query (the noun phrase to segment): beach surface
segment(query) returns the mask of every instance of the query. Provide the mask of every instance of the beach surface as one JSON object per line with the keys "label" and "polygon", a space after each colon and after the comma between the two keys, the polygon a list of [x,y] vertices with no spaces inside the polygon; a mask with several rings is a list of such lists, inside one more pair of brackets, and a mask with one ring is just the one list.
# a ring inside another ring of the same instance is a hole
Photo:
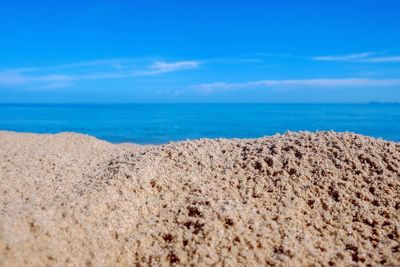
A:
{"label": "beach surface", "polygon": [[44,135],[7,132],[0,132],[0,266],[167,266],[171,265],[220,266],[400,266],[400,144],[349,133],[321,132],[316,133],[300,132],[255,139],[205,139],[167,144],[160,146],[116,145],[88,136],[71,133]]}

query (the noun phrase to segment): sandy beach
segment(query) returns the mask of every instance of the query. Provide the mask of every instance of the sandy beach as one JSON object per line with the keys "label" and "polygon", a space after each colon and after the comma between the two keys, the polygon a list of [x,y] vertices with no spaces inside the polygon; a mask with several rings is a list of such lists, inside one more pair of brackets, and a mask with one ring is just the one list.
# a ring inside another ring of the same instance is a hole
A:
{"label": "sandy beach", "polygon": [[89,136],[71,133],[44,135],[0,132],[0,266],[167,266],[171,265],[202,266],[400,266],[400,144],[349,133],[320,132],[316,133],[291,133],[258,139],[205,139],[167,144],[162,146],[114,145]]}

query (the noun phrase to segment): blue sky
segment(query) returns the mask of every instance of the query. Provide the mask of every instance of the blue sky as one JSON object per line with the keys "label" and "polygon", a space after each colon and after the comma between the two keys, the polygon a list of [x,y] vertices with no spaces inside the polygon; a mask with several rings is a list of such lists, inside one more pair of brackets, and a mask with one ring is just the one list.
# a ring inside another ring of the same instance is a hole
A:
{"label": "blue sky", "polygon": [[400,1],[395,0],[271,1],[204,0],[200,1],[129,1],[125,0],[59,1],[44,0],[40,1],[2,0],[0,6],[0,103],[94,103],[161,102],[337,102],[400,101]]}

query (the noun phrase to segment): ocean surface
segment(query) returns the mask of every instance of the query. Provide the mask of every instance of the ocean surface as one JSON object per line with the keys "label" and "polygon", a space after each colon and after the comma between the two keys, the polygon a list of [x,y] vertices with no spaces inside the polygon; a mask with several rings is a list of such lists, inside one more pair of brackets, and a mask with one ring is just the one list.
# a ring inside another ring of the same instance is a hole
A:
{"label": "ocean surface", "polygon": [[70,105],[2,104],[0,108],[0,130],[8,130],[20,132],[55,133],[69,131],[87,134],[115,143],[128,142],[143,144],[158,144],[181,140],[204,138],[254,138],[292,131],[299,131],[303,130],[312,131],[323,130],[348,131],[393,141],[400,142],[400,104],[394,104],[224,104],[127,104],[105,105]]}

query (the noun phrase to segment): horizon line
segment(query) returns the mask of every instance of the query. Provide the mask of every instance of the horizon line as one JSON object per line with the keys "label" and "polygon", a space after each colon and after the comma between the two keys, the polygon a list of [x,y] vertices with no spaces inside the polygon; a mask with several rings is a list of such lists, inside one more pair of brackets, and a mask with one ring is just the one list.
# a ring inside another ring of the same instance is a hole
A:
{"label": "horizon line", "polygon": [[346,105],[364,105],[387,104],[392,104],[398,105],[400,102],[378,101],[367,101],[365,102],[4,102],[0,102],[0,105],[6,106],[7,105],[72,105],[133,105],[193,105],[213,105],[224,104],[228,105],[233,104],[269,104],[277,105],[284,104],[292,104],[315,105],[321,104],[332,105],[339,105],[337,104]]}

